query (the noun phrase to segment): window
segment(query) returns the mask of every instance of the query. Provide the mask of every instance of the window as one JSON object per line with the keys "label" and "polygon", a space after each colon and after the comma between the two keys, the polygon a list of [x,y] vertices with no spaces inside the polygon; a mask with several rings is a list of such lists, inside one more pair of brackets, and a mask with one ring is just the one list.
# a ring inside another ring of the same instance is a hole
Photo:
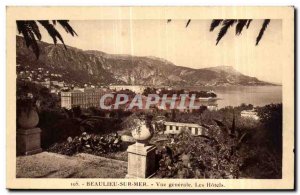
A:
{"label": "window", "polygon": [[179,130],[179,128],[180,127],[176,126],[176,130]]}
{"label": "window", "polygon": [[195,128],[195,135],[198,135],[198,128]]}
{"label": "window", "polygon": [[170,130],[174,129],[172,128],[174,127],[170,125]]}

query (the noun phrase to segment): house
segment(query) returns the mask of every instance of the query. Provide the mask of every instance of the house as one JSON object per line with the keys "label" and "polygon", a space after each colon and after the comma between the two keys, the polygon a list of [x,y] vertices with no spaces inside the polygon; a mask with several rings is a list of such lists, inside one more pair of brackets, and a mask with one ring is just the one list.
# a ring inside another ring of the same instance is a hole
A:
{"label": "house", "polygon": [[64,81],[61,81],[60,83],[59,81],[57,85],[60,87],[64,87],[65,85]]}
{"label": "house", "polygon": [[259,120],[259,117],[257,112],[253,109],[251,110],[245,110],[241,111],[241,117],[244,118],[250,118],[255,120]]}
{"label": "house", "polygon": [[164,123],[165,127],[165,134],[179,134],[184,131],[190,131],[191,134],[195,136],[203,135],[207,135],[208,131],[208,129],[207,128],[203,126],[198,124],[188,123],[170,122],[166,122]]}
{"label": "house", "polygon": [[58,86],[58,83],[60,82],[53,80],[55,81],[51,81],[51,84],[54,85]]}
{"label": "house", "polygon": [[218,104],[214,103],[209,104],[207,105],[207,109],[210,111],[217,111],[218,109]]}
{"label": "house", "polygon": [[50,91],[50,93],[57,94],[58,95],[60,91],[58,89],[52,88]]}

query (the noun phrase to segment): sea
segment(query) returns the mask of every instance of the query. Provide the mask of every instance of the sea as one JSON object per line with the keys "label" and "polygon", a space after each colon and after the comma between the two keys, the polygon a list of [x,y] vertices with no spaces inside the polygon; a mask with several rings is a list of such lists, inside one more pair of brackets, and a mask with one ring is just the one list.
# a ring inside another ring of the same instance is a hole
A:
{"label": "sea", "polygon": [[218,108],[222,108],[228,106],[238,106],[244,103],[247,104],[251,104],[255,106],[264,106],[268,104],[275,103],[282,103],[282,86],[228,86],[224,87],[219,86],[221,87],[191,87],[188,89],[200,91],[201,90],[205,91],[212,90],[217,94],[218,100],[215,102],[218,104]]}

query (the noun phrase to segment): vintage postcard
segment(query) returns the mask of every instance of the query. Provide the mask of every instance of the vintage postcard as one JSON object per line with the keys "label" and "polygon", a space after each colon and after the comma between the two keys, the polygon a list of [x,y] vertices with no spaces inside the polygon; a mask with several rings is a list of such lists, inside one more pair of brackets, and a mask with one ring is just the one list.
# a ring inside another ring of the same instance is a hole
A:
{"label": "vintage postcard", "polygon": [[294,148],[294,7],[19,7],[7,6],[7,189],[56,189],[161,190],[222,190],[235,189],[246,190],[269,189],[294,190],[295,159]]}

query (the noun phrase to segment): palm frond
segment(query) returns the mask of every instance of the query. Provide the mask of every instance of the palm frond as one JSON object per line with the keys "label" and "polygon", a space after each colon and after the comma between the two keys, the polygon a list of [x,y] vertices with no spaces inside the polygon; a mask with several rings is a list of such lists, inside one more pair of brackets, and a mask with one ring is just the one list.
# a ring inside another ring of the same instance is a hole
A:
{"label": "palm frond", "polygon": [[270,22],[270,19],[265,19],[260,30],[259,34],[256,39],[256,45],[258,45],[267,27]]}
{"label": "palm frond", "polygon": [[48,33],[51,37],[53,40],[54,44],[57,44],[57,38],[62,42],[66,50],[66,47],[62,37],[60,34],[55,28],[48,20],[38,20],[39,23],[46,29]]}
{"label": "palm frond", "polygon": [[216,27],[220,25],[223,20],[214,19],[214,21],[213,19],[210,27],[210,31],[213,31]]}
{"label": "palm frond", "polygon": [[65,29],[68,34],[69,32],[72,36],[76,36],[74,35],[78,36],[76,32],[74,30],[69,24],[69,21],[67,20],[58,20],[57,22]]}
{"label": "palm frond", "polygon": [[250,19],[247,21],[246,28],[248,29],[252,21],[252,19]]}
{"label": "palm frond", "polygon": [[216,40],[216,46],[219,42],[224,36],[227,32],[230,27],[237,21],[235,20],[224,20],[222,24],[223,25],[220,31]]}
{"label": "palm frond", "polygon": [[27,22],[29,26],[29,27],[32,31],[38,40],[41,40],[42,37],[37,24],[35,21],[31,20],[32,21],[27,21]]}
{"label": "palm frond", "polygon": [[186,29],[188,27],[191,21],[191,19],[189,19],[186,24]]}
{"label": "palm frond", "polygon": [[22,34],[24,38],[26,46],[31,48],[35,54],[38,60],[38,58],[40,53],[39,49],[35,36],[40,40],[41,39],[41,35],[35,22],[33,21],[17,21],[17,27],[19,34]]}
{"label": "palm frond", "polygon": [[40,50],[39,47],[35,38],[35,36],[33,32],[34,31],[28,31],[28,34],[31,40],[32,40],[31,45],[33,52],[36,54],[37,58],[38,58],[40,54]]}
{"label": "palm frond", "polygon": [[[19,20],[17,21],[16,21],[18,33],[23,35],[25,42],[27,47],[32,49],[38,60],[40,52],[39,47],[36,40],[40,40],[43,39],[36,21],[34,20]],[[51,21],[47,20],[38,20],[38,21],[47,31],[53,40],[54,44],[58,43],[57,42],[57,38],[62,42],[65,48],[66,49],[67,49],[62,37],[58,31],[57,31],[53,25],[56,25],[57,22],[65,29],[67,33],[69,33],[73,36],[78,34],[74,31],[74,30],[69,24],[69,20],[52,20],[52,24],[50,23]]]}
{"label": "palm frond", "polygon": [[240,35],[243,29],[246,25],[248,21],[249,20],[239,20],[237,21],[236,30],[236,35]]}

